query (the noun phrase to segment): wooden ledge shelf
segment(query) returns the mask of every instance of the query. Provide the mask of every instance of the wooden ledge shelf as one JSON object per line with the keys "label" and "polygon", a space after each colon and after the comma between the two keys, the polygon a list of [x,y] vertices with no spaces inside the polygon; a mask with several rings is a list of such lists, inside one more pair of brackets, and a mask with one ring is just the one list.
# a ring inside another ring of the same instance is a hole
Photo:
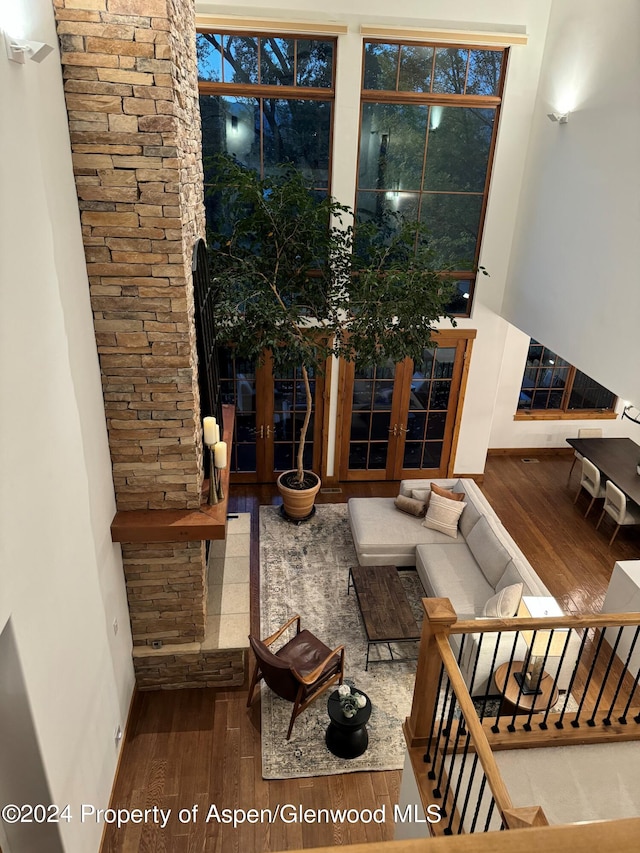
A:
{"label": "wooden ledge shelf", "polygon": [[[184,541],[220,540],[225,538],[229,489],[229,464],[222,474],[222,482],[224,499],[216,505],[211,506],[206,503],[208,493],[209,481],[204,481],[201,497],[202,503],[196,510],[178,510],[170,509],[117,511],[111,525],[112,542],[145,543],[176,541]],[[227,444],[230,456],[235,411],[232,405],[223,405],[223,439]]]}

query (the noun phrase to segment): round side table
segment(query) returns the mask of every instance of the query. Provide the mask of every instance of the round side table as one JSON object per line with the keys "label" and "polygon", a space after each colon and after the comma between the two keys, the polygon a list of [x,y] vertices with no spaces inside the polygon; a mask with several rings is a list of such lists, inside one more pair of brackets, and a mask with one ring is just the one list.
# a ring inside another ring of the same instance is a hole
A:
{"label": "round side table", "polygon": [[502,697],[502,704],[501,713],[510,714],[524,714],[544,712],[548,707],[552,707],[557,703],[559,695],[558,689],[554,689],[554,679],[545,672],[541,678],[538,693],[527,694],[520,692],[520,687],[515,678],[515,673],[521,673],[526,663],[519,661],[512,661],[508,684],[506,680],[509,663],[504,663],[495,670],[494,679],[496,686]]}
{"label": "round side table", "polygon": [[356,758],[365,752],[368,746],[368,733],[366,726],[371,714],[372,706],[368,696],[356,688],[366,699],[366,704],[351,718],[344,717],[337,690],[329,696],[327,706],[330,723],[327,729],[325,739],[327,747],[331,753],[338,757],[349,759]]}

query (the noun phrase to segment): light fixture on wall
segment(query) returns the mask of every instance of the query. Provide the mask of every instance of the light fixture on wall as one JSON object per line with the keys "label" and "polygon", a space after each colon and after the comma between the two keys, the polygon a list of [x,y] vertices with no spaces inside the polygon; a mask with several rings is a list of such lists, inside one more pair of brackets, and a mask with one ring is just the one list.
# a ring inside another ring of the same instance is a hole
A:
{"label": "light fixture on wall", "polygon": [[626,418],[632,421],[637,424],[640,424],[640,409],[637,407],[625,401],[624,407],[621,418]]}
{"label": "light fixture on wall", "polygon": [[38,63],[42,62],[53,50],[53,47],[45,43],[30,40],[14,38],[4,33],[7,55],[10,60],[19,64],[25,64],[26,57]]}
{"label": "light fixture on wall", "polygon": [[547,114],[550,121],[559,123],[560,125],[568,123],[569,116],[568,112],[563,113],[555,112]]}

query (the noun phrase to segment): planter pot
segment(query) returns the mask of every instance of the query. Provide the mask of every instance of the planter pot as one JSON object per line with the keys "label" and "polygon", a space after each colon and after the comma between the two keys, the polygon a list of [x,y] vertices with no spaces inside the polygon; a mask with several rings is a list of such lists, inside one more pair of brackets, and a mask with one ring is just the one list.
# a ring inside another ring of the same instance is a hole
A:
{"label": "planter pot", "polygon": [[321,486],[321,479],[312,472],[305,471],[305,480],[301,487],[295,481],[296,471],[286,471],[278,477],[277,485],[283,500],[283,510],[286,517],[295,521],[301,521],[311,516],[313,512],[315,497]]}

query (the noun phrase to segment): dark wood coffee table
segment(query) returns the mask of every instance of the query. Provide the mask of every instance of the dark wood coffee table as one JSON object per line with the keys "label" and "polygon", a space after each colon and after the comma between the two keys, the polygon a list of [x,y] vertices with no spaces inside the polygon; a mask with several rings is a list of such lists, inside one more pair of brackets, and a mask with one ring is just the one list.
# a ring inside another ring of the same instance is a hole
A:
{"label": "dark wood coffee table", "polygon": [[414,642],[420,639],[420,631],[410,607],[396,567],[391,565],[382,566],[356,566],[349,569],[348,594],[352,586],[355,590],[367,637],[367,650],[365,670],[368,671],[370,649],[372,645],[386,644],[390,654],[390,661],[408,659],[394,657],[390,643]]}

